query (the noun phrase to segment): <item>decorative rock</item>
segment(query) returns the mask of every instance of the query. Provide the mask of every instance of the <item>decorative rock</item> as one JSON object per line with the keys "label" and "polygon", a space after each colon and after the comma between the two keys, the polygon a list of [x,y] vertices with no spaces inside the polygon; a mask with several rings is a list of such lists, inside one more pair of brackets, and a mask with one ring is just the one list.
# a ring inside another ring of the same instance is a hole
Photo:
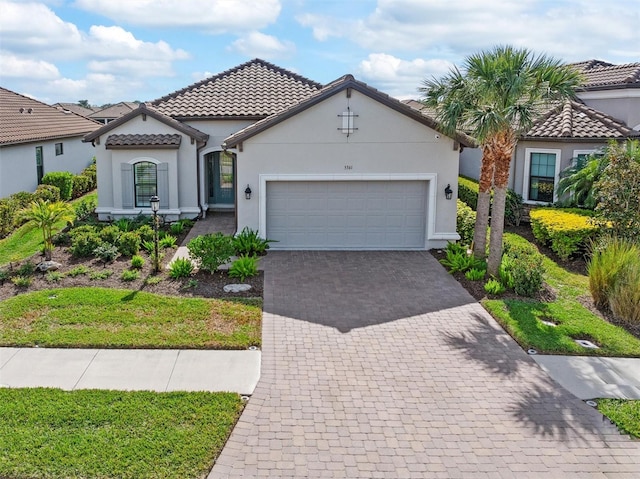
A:
{"label": "decorative rock", "polygon": [[250,290],[251,286],[247,284],[228,284],[223,287],[224,291],[227,292],[231,292],[236,293]]}
{"label": "decorative rock", "polygon": [[49,260],[51,261],[44,261],[38,264],[36,267],[37,270],[42,272],[53,271],[58,270],[62,265],[62,264],[55,261]]}

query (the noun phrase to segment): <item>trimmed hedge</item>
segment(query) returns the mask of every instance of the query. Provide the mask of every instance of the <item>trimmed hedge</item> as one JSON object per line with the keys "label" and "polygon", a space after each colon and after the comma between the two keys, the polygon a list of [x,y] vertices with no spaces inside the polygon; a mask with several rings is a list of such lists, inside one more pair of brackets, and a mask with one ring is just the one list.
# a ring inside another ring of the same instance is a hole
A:
{"label": "trimmed hedge", "polygon": [[538,208],[530,212],[532,231],[537,240],[544,244],[548,244],[551,248],[562,260],[566,260],[575,255],[586,250],[589,243],[599,232],[599,228],[586,214],[578,214],[576,208],[570,211],[554,208]]}
{"label": "trimmed hedge", "polygon": [[72,198],[74,175],[67,171],[63,171],[59,172],[50,172],[44,175],[41,183],[56,186],[60,189],[60,198],[64,201],[68,201]]}
{"label": "trimmed hedge", "polygon": [[475,211],[477,210],[478,194],[479,188],[478,183],[474,180],[464,177],[460,176],[458,179],[458,199],[463,202]]}
{"label": "trimmed hedge", "polygon": [[459,199],[457,201],[457,209],[456,228],[459,235],[461,236],[460,243],[466,246],[470,245],[473,240],[476,216],[476,212],[471,208]]}
{"label": "trimmed hedge", "polygon": [[[505,222],[510,225],[519,226],[524,216],[524,209],[522,196],[516,193],[512,189],[508,189],[507,194],[505,208]],[[458,198],[475,211],[477,211],[477,207],[479,187],[477,181],[466,177],[458,176]]]}

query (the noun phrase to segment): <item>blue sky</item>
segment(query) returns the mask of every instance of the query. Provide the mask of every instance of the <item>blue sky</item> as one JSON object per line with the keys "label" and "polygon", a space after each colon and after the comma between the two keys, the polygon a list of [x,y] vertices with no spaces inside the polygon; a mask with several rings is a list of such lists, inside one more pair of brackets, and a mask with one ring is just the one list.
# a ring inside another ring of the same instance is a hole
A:
{"label": "blue sky", "polygon": [[640,62],[640,3],[636,0],[353,0],[78,0],[0,1],[0,85],[46,102],[75,102],[83,98],[96,105],[116,101],[152,100],[258,56],[324,84],[348,73],[397,98],[415,98],[422,79],[441,75],[468,55],[498,44],[514,44],[570,62],[595,58],[615,63]]}

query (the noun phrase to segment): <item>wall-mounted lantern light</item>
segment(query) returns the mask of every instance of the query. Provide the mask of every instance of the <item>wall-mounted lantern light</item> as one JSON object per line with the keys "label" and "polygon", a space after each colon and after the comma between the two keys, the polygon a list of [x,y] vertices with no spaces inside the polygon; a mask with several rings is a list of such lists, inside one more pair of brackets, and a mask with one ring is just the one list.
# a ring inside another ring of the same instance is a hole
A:
{"label": "wall-mounted lantern light", "polygon": [[249,200],[251,199],[252,191],[249,185],[248,184],[246,188],[244,191],[245,195],[245,199]]}
{"label": "wall-mounted lantern light", "polygon": [[445,196],[447,200],[451,200],[452,198],[453,191],[450,186],[450,184],[447,184],[444,191],[445,192]]}

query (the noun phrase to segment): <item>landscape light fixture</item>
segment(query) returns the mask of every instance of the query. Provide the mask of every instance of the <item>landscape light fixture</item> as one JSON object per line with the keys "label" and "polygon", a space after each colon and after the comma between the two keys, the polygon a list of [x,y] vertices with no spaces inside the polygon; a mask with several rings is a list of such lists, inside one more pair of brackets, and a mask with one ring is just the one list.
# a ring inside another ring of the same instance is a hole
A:
{"label": "landscape light fixture", "polygon": [[447,200],[451,200],[452,198],[453,191],[450,186],[450,184],[447,184],[444,191],[445,192],[445,196]]}

